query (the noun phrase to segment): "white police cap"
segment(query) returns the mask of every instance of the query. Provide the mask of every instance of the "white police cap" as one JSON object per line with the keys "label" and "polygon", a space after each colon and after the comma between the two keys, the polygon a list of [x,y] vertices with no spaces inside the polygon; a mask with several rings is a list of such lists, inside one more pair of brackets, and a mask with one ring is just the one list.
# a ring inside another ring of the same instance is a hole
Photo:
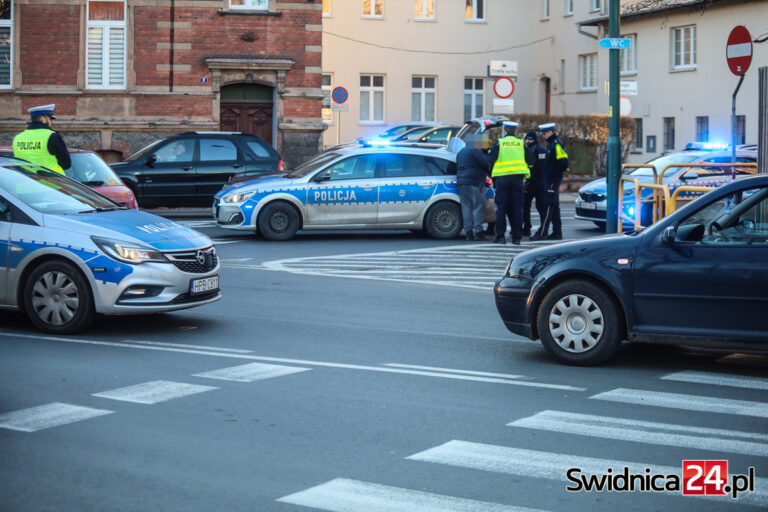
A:
{"label": "white police cap", "polygon": [[518,128],[519,124],[518,122],[510,121],[505,121],[501,124],[505,130],[508,129],[514,130]]}
{"label": "white police cap", "polygon": [[29,108],[28,111],[31,117],[36,117],[46,115],[53,119],[57,119],[54,115],[55,104],[48,104],[46,105],[42,105]]}
{"label": "white police cap", "polygon": [[555,123],[546,123],[538,126],[538,129],[542,132],[548,131],[550,130],[554,131],[556,126]]}

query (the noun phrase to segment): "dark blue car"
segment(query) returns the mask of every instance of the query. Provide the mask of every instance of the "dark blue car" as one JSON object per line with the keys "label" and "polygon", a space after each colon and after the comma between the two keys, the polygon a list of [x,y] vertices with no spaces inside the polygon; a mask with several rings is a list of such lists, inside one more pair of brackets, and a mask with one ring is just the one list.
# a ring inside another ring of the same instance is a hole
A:
{"label": "dark blue car", "polygon": [[497,308],[507,328],[517,334],[542,341],[545,348],[560,362],[577,365],[592,365],[605,361],[613,355],[623,340],[719,348],[768,350],[768,175],[758,175],[734,181],[710,192],[644,230],[559,244],[522,253],[511,261],[503,278],[494,286]]}

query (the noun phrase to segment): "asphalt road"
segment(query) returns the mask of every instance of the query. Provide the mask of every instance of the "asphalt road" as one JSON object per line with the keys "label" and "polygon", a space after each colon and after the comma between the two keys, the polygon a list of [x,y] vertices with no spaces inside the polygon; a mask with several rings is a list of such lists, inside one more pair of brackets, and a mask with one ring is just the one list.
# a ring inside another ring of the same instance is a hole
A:
{"label": "asphalt road", "polygon": [[[19,315],[0,312],[0,511],[381,511],[408,511],[617,510],[765,510],[768,506],[768,357],[703,353],[662,347],[625,344],[611,364],[597,368],[573,368],[555,364],[539,345],[508,333],[495,310],[491,285],[514,252],[528,247],[434,240],[410,232],[304,233],[287,243],[269,243],[252,234],[225,232],[203,217],[182,219],[215,239],[222,264],[223,300],[201,308],[154,316],[100,318],[90,330],[74,337],[41,336]],[[736,498],[684,496],[679,492],[568,492],[567,470],[574,477],[626,472],[673,485],[684,460],[727,460],[729,474],[756,471],[756,490]],[[591,224],[566,219],[566,239],[600,234]]]}

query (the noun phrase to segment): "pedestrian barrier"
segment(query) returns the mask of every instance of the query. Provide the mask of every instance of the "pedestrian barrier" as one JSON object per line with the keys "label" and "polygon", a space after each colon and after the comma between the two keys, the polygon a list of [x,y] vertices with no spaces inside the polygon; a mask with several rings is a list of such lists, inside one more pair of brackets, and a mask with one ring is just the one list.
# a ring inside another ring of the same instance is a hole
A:
{"label": "pedestrian barrier", "polygon": [[[618,206],[618,232],[622,232],[625,221],[632,224],[635,229],[641,229],[648,226],[642,225],[642,209],[645,204],[651,204],[651,224],[676,210],[680,202],[689,202],[725,183],[727,179],[724,172],[720,179],[701,181],[694,177],[686,178],[686,185],[680,185],[678,180],[674,183],[664,183],[664,177],[671,168],[678,168],[689,169],[700,178],[709,178],[717,176],[706,169],[731,169],[730,178],[735,179],[757,173],[757,163],[737,162],[739,163],[706,163],[684,164],[670,164],[665,166],[659,174],[655,167],[649,164],[623,164],[623,175],[628,169],[649,168],[653,169],[653,183],[644,183],[630,176],[622,176],[619,183]],[[624,199],[624,182],[634,184],[633,206],[630,215],[625,214],[623,207]],[[643,189],[649,189],[653,191],[650,195],[643,197]]]}

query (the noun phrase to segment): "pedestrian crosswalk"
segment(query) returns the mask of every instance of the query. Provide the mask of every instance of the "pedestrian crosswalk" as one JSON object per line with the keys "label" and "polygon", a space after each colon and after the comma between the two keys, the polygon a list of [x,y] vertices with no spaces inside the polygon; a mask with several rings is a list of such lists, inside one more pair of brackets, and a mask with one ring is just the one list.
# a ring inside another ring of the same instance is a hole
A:
{"label": "pedestrian crosswalk", "polygon": [[[768,404],[715,397],[619,388],[595,395],[590,398],[631,404],[635,406],[627,411],[617,410],[615,417],[547,409],[507,423],[508,427],[518,430],[597,439],[639,447],[644,445],[680,448],[694,450],[692,459],[701,458],[701,450],[712,453],[711,459],[724,459],[730,456],[768,457],[768,434],[689,424],[688,412],[692,410],[713,414],[728,414],[735,419],[746,413],[762,417],[762,411]],[[545,503],[559,504],[570,496],[565,487],[574,485],[575,467],[583,482],[588,476],[624,474],[636,476],[638,486],[650,482],[653,474],[683,482],[682,467],[656,462],[649,456],[650,450],[620,450],[640,454],[630,460],[597,457],[579,447],[588,445],[578,442],[564,444],[561,437],[555,445],[568,447],[561,451],[546,451],[517,446],[510,439],[529,439],[529,436],[513,436],[500,445],[473,440],[451,439],[405,457],[404,461],[428,464],[421,469],[431,474],[430,467],[450,467],[559,483],[553,488],[551,483],[546,486],[554,500]],[[370,512],[440,510],[524,510],[513,503],[464,503],[465,498],[429,494],[424,487],[418,491],[390,486],[385,482],[375,483],[350,480],[346,475],[283,497],[278,501],[326,511],[366,510]],[[749,510],[768,509],[768,478],[757,476],[754,480],[754,490],[740,493],[737,498],[699,494],[685,497],[696,500],[703,499],[710,502],[691,506],[699,510],[717,510],[747,506]],[[727,387],[736,384],[752,389],[762,390],[768,379],[702,372],[679,372],[658,378],[672,386],[686,386],[687,382],[710,383]],[[679,508],[680,502],[674,505],[665,500],[680,499],[682,487],[662,488],[658,490],[654,509]],[[680,419],[680,424],[645,420],[653,414],[645,410],[653,407],[674,408],[673,414]],[[729,474],[747,473],[747,468],[731,465]],[[705,401],[713,406],[707,408],[701,406]],[[647,497],[649,488],[641,492]],[[552,489],[562,489],[561,495]],[[610,499],[604,495],[601,501]]]}
{"label": "pedestrian crosswalk", "polygon": [[222,262],[223,267],[246,269],[258,269],[289,272],[298,274],[395,281],[486,290],[492,289],[496,281],[501,278],[507,265],[514,256],[528,250],[558,243],[553,241],[535,242],[526,241],[519,245],[506,245],[471,243],[442,247],[330,256],[295,258],[271,261],[256,266],[245,262]]}

